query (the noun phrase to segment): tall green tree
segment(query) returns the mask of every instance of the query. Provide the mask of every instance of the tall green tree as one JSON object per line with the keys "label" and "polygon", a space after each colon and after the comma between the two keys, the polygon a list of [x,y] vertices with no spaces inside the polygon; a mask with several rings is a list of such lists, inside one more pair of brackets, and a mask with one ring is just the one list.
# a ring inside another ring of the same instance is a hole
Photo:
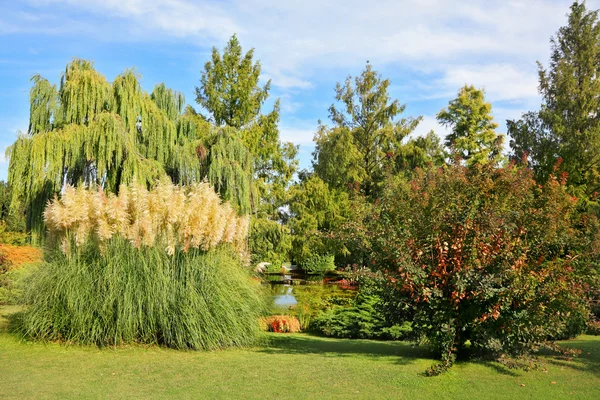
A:
{"label": "tall green tree", "polygon": [[398,100],[392,100],[388,92],[390,81],[382,78],[368,62],[365,69],[357,78],[348,77],[343,84],[337,83],[335,90],[335,97],[340,106],[332,105],[329,109],[330,118],[334,124],[333,128],[321,126],[315,138],[314,167],[315,173],[333,187],[343,189],[354,188],[371,198],[376,192],[395,156],[402,146],[402,140],[416,128],[422,117],[397,118],[404,112],[406,106],[401,104]]}
{"label": "tall green tree", "polygon": [[[281,210],[287,203],[289,186],[298,166],[297,155],[298,148],[290,142],[282,143],[279,134],[279,100],[276,100],[272,110],[265,114],[263,109],[269,96],[270,81],[260,86],[261,65],[259,61],[254,61],[254,49],[244,52],[238,39],[234,34],[229,40],[221,54],[217,48],[213,48],[211,60],[206,63],[199,85],[196,89],[196,100],[206,113],[205,119],[222,128],[233,128],[253,159],[253,177],[256,194],[253,204],[254,219],[263,219],[263,221],[253,221],[250,234],[250,246],[256,260],[272,260],[278,262],[288,254],[282,256],[275,253],[287,252],[289,248],[289,229],[281,224],[282,220]],[[265,242],[264,238],[272,238],[274,242]]]}
{"label": "tall green tree", "polygon": [[544,178],[548,176],[558,159],[562,159],[561,169],[568,173],[568,183],[577,187],[584,193],[590,194],[600,190],[600,25],[598,21],[598,11],[589,11],[584,3],[574,2],[570,9],[567,25],[560,28],[551,41],[551,59],[546,69],[538,61],[539,77],[539,89],[543,99],[539,113],[528,113],[519,121],[512,121],[508,124],[514,158],[528,153],[539,177]]}
{"label": "tall green tree", "polygon": [[485,101],[484,91],[466,85],[460,89],[456,98],[450,101],[448,107],[440,111],[437,115],[438,121],[443,125],[450,128],[451,132],[445,137],[445,144],[455,154],[466,161],[467,165],[482,164],[499,161],[501,157],[502,143],[502,137],[496,133],[497,124],[493,120],[491,104]]}
{"label": "tall green tree", "polygon": [[261,112],[262,105],[268,97],[270,88],[270,80],[262,87],[258,86],[261,72],[261,65],[259,61],[253,62],[254,48],[244,54],[240,43],[236,35],[232,35],[221,55],[217,48],[213,47],[211,60],[205,64],[199,87],[196,87],[196,100],[209,114],[209,118],[218,126],[228,126],[240,129],[255,121]]}

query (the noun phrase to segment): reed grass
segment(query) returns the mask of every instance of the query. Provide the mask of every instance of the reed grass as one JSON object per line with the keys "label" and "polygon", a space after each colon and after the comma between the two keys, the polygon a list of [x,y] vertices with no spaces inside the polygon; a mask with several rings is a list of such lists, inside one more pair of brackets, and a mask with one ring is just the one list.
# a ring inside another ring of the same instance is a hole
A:
{"label": "reed grass", "polygon": [[154,246],[163,247],[171,256],[177,247],[185,252],[192,248],[207,250],[227,242],[240,252],[245,252],[249,220],[247,216],[241,216],[227,203],[222,203],[220,198],[207,182],[184,187],[175,185],[169,182],[162,182],[150,191],[141,185],[121,186],[118,195],[98,190],[67,186],[60,199],[56,197],[47,207],[44,216],[50,236],[59,240],[63,252],[69,253],[72,245],[79,246],[84,245],[88,240],[97,241],[101,244],[114,237],[126,238],[135,248]]}
{"label": "reed grass", "polygon": [[159,247],[134,248],[128,241],[115,237],[106,242],[102,253],[93,245],[80,247],[75,255],[68,255],[57,251],[32,279],[27,297],[28,308],[21,319],[21,331],[27,337],[42,340],[104,345],[117,345],[131,343],[157,344],[179,349],[215,349],[232,346],[245,346],[255,343],[259,332],[259,319],[264,309],[264,297],[258,284],[250,280],[246,269],[241,268],[238,256],[225,246],[207,251],[194,248],[186,253],[177,249],[172,256]]}
{"label": "reed grass", "polygon": [[162,182],[151,190],[138,186],[122,186],[118,195],[106,194],[102,191],[67,187],[61,198],[50,203],[44,213],[50,235],[59,246],[47,251],[46,262],[31,278],[26,296],[27,309],[21,317],[19,328],[26,337],[42,340],[104,345],[135,343],[157,344],[180,349],[212,349],[253,344],[260,335],[259,319],[266,305],[260,285],[250,279],[249,270],[243,267],[247,236],[248,218],[239,215],[205,183],[185,188]]}

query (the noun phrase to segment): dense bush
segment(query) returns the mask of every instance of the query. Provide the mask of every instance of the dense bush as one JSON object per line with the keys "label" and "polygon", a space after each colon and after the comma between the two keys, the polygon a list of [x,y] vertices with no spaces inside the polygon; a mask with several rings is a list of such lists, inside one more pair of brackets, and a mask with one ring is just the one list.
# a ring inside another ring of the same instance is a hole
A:
{"label": "dense bush", "polygon": [[320,255],[316,254],[309,257],[303,262],[301,266],[303,270],[307,273],[312,274],[316,274],[323,273],[335,270],[334,257],[333,255]]}
{"label": "dense bush", "polygon": [[5,221],[0,221],[0,243],[4,244],[15,245],[23,245],[27,243],[29,236],[26,232],[18,231],[11,231],[8,225]]}
{"label": "dense bush", "polygon": [[20,304],[24,301],[23,296],[29,283],[30,278],[35,272],[39,266],[39,262],[38,263],[30,264],[16,268],[10,268],[4,273],[0,272],[0,304],[7,304],[11,305]]}
{"label": "dense bush", "polygon": [[587,317],[585,288],[580,277],[587,273],[589,257],[595,256],[598,248],[595,238],[579,234],[595,223],[595,217],[576,212],[577,200],[568,194],[563,179],[550,178],[546,184],[538,186],[529,170],[510,166],[504,168],[482,167],[465,168],[456,165],[437,169],[417,170],[413,180],[391,182],[371,218],[372,246],[372,261],[388,278],[388,284],[394,288],[397,312],[403,318],[411,318],[415,334],[427,339],[442,359],[442,363],[428,372],[434,374],[450,366],[460,350],[470,341],[472,350],[497,357],[525,355],[543,345],[548,339],[580,333]]}
{"label": "dense bush", "polygon": [[290,311],[299,319],[302,330],[307,330],[311,329],[311,325],[314,318],[323,312],[330,310],[337,306],[348,306],[352,305],[357,292],[353,290],[342,290],[336,285],[307,284],[294,286],[293,291],[295,297],[297,301],[297,305],[293,306]]}
{"label": "dense bush", "polygon": [[261,320],[262,329],[266,331],[280,333],[295,333],[300,331],[301,329],[300,321],[296,317],[288,315],[274,315],[266,317]]}
{"label": "dense bush", "polygon": [[599,336],[600,334],[600,321],[595,319],[593,319],[589,321],[587,329],[587,334]]}
{"label": "dense bush", "polygon": [[374,295],[365,297],[358,296],[355,305],[348,307],[337,306],[330,310],[322,313],[311,324],[310,328],[328,336],[347,338],[382,339],[398,340],[405,339],[412,331],[410,323],[406,322],[402,324],[391,325],[386,321],[384,317],[377,309],[377,305],[382,299]]}

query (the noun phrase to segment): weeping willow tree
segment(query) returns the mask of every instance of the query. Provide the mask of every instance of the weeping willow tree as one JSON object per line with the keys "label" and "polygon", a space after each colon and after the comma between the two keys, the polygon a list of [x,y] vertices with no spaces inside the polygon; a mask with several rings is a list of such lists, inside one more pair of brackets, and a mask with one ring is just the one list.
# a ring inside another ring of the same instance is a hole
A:
{"label": "weeping willow tree", "polygon": [[[244,212],[249,211],[252,188],[252,162],[248,161],[249,154],[237,147],[227,148],[234,134],[227,134],[220,140],[218,131],[202,118],[190,110],[183,111],[185,100],[183,95],[160,84],[149,94],[142,89],[139,77],[134,70],[126,70],[111,83],[87,60],[75,59],[66,66],[58,87],[40,75],[33,76],[30,94],[30,120],[28,132],[20,135],[14,144],[7,149],[7,156],[10,160],[8,180],[13,189],[11,202],[14,207],[25,206],[27,210],[27,226],[36,241],[43,237],[44,228],[42,214],[45,204],[66,185],[100,187],[109,192],[118,192],[119,185],[134,183],[150,186],[159,179],[168,176],[176,184],[188,184],[208,178],[234,207]],[[211,143],[215,143],[215,154],[209,157]]]}

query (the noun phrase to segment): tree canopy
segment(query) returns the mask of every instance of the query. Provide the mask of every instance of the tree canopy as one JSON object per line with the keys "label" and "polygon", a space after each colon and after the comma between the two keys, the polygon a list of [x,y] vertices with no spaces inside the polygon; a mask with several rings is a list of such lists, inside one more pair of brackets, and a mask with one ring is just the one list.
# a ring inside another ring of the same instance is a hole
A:
{"label": "tree canopy", "polygon": [[[32,78],[33,86],[30,93],[30,118],[29,131],[21,135],[6,152],[10,158],[9,181],[12,188],[12,202],[16,208],[25,203],[28,216],[28,227],[39,236],[43,235],[42,212],[47,202],[67,184],[75,186],[98,186],[115,193],[121,184],[138,183],[150,186],[163,177],[170,177],[176,184],[198,182],[207,177],[220,185],[220,192],[240,210],[246,212],[250,211],[252,163],[244,152],[228,148],[228,163],[234,163],[240,157],[237,169],[216,170],[222,167],[216,154],[206,162],[205,147],[209,138],[219,134],[209,124],[190,112],[183,113],[184,98],[182,94],[167,88],[164,84],[157,85],[151,94],[144,92],[139,82],[139,77],[133,70],[127,70],[115,78],[111,85],[87,60],[76,59],[69,63],[61,77],[58,89],[46,79],[37,74]],[[224,180],[236,182],[235,189],[221,189]],[[239,171],[240,166],[247,169],[243,172]]]}
{"label": "tree canopy", "polygon": [[445,137],[445,144],[454,153],[466,161],[468,165],[481,164],[498,161],[501,156],[502,144],[502,138],[495,131],[498,126],[493,120],[491,113],[491,104],[485,101],[484,92],[472,86],[466,85],[459,90],[457,98],[449,102],[448,107],[440,111],[437,115],[438,121],[443,125],[449,127],[452,131]]}
{"label": "tree canopy", "polygon": [[412,132],[421,120],[421,117],[415,118],[410,117],[397,119],[404,111],[406,107],[397,100],[392,100],[388,92],[390,81],[382,78],[368,62],[364,71],[357,78],[348,77],[343,84],[337,83],[335,90],[335,98],[340,104],[337,108],[334,103],[329,109],[330,118],[334,124],[333,129],[321,125],[315,138],[314,167],[315,173],[334,187],[346,190],[351,186],[370,197],[374,194],[385,175],[386,168],[390,165],[402,146],[402,140]]}
{"label": "tree canopy", "polygon": [[560,169],[568,173],[569,183],[577,187],[584,193],[589,195],[600,189],[600,28],[597,11],[589,11],[583,3],[575,2],[571,7],[567,25],[560,28],[551,41],[551,56],[547,69],[538,61],[539,77],[539,88],[543,101],[540,111],[525,114],[520,121],[508,121],[509,134],[512,138],[511,143],[514,158],[529,157],[538,177],[543,180],[551,173],[558,160],[562,160]]}

